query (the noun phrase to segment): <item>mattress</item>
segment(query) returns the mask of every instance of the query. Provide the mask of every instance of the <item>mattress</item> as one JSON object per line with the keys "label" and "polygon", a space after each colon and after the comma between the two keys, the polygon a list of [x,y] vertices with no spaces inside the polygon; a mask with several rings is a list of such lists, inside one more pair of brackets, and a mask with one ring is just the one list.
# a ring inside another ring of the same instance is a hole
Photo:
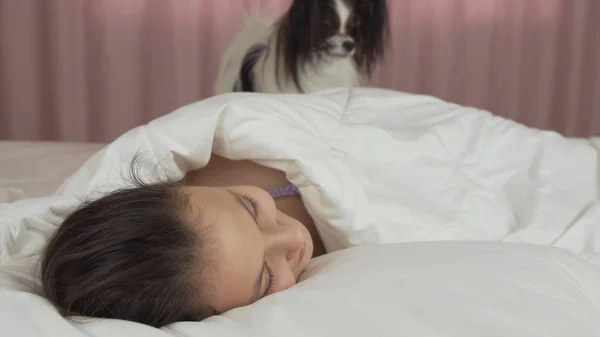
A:
{"label": "mattress", "polygon": [[42,197],[52,194],[63,181],[67,177],[75,171],[93,154],[101,148],[103,144],[91,143],[43,142],[0,141],[0,202],[10,202],[22,199]]}

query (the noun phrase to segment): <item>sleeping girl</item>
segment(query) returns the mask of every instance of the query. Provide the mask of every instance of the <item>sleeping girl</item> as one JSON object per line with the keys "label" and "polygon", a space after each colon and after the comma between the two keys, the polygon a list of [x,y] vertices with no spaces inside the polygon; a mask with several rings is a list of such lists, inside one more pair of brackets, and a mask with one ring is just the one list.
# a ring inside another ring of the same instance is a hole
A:
{"label": "sleeping girl", "polygon": [[297,189],[287,181],[283,172],[261,166],[249,161],[232,161],[213,155],[205,168],[187,174],[185,181],[175,182],[147,183],[138,178],[133,164],[132,177],[135,187],[115,191],[98,199],[85,203],[65,220],[49,242],[42,261],[42,281],[45,294],[63,314],[130,320],[158,327],[177,321],[198,320],[252,303],[261,298],[293,286],[311,258],[324,253],[324,248],[311,218],[305,209]]}

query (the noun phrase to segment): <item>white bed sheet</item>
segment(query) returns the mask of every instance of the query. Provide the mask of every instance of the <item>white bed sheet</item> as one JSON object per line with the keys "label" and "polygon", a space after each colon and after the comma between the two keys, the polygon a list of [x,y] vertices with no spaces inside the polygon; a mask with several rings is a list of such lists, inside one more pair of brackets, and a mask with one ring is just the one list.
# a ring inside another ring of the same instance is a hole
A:
{"label": "white bed sheet", "polygon": [[67,177],[77,170],[87,159],[104,146],[103,144],[93,143],[47,142],[15,141],[0,141],[0,202],[10,202],[22,199],[47,196],[53,193]]}

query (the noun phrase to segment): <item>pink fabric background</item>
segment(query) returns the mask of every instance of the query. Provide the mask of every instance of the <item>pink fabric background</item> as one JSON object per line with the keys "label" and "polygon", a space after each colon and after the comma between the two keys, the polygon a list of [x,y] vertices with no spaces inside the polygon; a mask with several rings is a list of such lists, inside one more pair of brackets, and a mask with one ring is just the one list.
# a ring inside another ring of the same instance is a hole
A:
{"label": "pink fabric background", "polygon": [[[221,55],[239,26],[241,3],[258,3],[278,13],[285,9],[289,1],[276,0],[0,0],[0,138],[32,140],[108,141],[135,126],[167,113],[179,106],[210,96]],[[497,114],[540,128],[550,128],[571,136],[600,135],[600,0],[388,0],[391,10],[393,42],[385,62],[368,84],[398,90],[435,95],[444,99],[490,110]]]}

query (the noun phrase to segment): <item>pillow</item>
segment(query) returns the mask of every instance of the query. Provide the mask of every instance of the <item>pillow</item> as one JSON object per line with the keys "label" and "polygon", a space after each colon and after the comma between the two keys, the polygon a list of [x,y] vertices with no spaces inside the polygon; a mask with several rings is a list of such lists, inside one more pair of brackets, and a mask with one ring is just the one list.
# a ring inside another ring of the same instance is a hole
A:
{"label": "pillow", "polygon": [[237,309],[203,323],[205,334],[198,333],[198,323],[176,323],[172,328],[187,336],[208,336],[210,331],[220,336],[403,336],[459,336],[463,337],[518,336],[600,336],[600,273],[585,261],[564,250],[539,246],[507,243],[450,242],[429,242],[430,243],[383,244],[354,248],[331,254],[313,260],[300,283],[288,290],[269,296],[250,306]]}
{"label": "pillow", "polygon": [[322,336],[455,336],[466,337],[517,336],[598,337],[600,329],[600,273],[585,261],[565,250],[524,244],[481,242],[429,242],[381,244],[349,249],[326,255],[313,260],[297,285],[287,290],[266,297],[250,306],[239,308],[200,322],[182,322],[173,324],[160,330],[135,323],[116,320],[92,319],[78,323],[61,318],[45,299],[6,284],[1,288],[0,326],[7,336],[95,336],[99,337],[204,336],[259,336],[263,337]]}

